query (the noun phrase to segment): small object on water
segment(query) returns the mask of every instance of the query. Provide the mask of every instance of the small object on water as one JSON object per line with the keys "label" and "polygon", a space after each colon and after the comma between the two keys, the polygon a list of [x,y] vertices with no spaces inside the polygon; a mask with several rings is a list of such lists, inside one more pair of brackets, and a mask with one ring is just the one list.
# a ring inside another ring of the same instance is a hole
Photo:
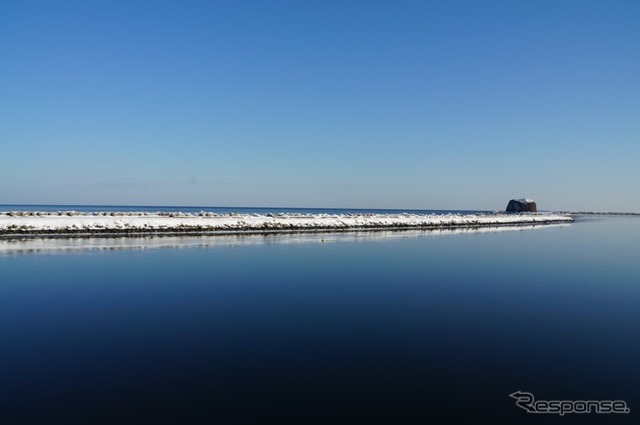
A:
{"label": "small object on water", "polygon": [[510,200],[506,209],[506,212],[537,212],[537,206],[535,201],[530,199],[523,198],[521,199],[514,199]]}

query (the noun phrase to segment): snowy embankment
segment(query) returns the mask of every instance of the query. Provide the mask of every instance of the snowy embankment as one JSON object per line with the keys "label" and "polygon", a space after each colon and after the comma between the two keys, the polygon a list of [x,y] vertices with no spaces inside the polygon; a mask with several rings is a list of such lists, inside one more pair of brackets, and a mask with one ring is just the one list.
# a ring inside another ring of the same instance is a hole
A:
{"label": "snowy embankment", "polygon": [[197,214],[159,212],[155,213],[140,212],[82,213],[68,211],[64,212],[0,212],[0,235],[59,234],[117,234],[190,232],[197,233],[260,232],[335,230],[381,229],[408,228],[445,228],[557,223],[574,221],[570,216],[558,214],[446,214],[442,215],[396,214],[265,214],[219,214],[208,212],[201,212]]}

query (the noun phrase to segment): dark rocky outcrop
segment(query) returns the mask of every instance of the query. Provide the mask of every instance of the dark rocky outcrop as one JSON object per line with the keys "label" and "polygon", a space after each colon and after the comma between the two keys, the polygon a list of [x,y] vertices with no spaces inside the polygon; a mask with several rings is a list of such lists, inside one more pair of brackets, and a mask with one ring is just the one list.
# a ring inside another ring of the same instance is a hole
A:
{"label": "dark rocky outcrop", "polygon": [[513,199],[510,200],[506,209],[506,212],[537,212],[536,202],[532,200],[528,199]]}

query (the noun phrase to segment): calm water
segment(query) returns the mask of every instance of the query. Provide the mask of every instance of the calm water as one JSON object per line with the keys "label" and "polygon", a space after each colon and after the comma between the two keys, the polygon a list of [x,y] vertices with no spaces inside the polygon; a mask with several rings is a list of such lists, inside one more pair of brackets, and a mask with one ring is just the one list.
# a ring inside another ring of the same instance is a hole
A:
{"label": "calm water", "polygon": [[[41,242],[45,249],[18,243],[0,251],[0,412],[3,423],[311,423],[452,423],[490,421],[494,423],[637,423],[640,410],[640,249],[640,217],[597,217],[579,217],[575,224],[501,232],[395,232],[257,237],[75,240]],[[525,390],[544,400],[625,400],[631,409],[630,415],[531,415],[518,408],[508,394]]]}
{"label": "calm water", "polygon": [[255,207],[218,207],[196,206],[125,206],[93,205],[22,205],[0,204],[0,211],[37,211],[48,212],[67,211],[90,212],[156,212],[160,211],[169,212],[197,213],[204,211],[224,214],[233,213],[256,214],[279,213],[344,214],[351,213],[411,213],[419,214],[474,213],[487,213],[492,211],[476,210],[430,210],[384,209],[356,209],[334,208],[277,208]]}

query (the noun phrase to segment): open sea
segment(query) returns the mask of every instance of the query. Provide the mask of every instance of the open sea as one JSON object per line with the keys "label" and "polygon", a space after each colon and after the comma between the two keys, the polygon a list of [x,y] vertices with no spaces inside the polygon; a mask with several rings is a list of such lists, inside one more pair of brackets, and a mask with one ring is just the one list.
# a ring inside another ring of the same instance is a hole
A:
{"label": "open sea", "polygon": [[[0,424],[141,424],[360,423],[417,424],[438,423],[640,423],[640,216],[577,215],[573,224],[470,230],[436,231],[423,230],[265,235],[0,240]],[[518,391],[531,393],[537,401],[624,400],[630,413],[613,414],[579,413],[528,413],[508,395]],[[284,209],[127,207],[129,211],[288,212]],[[126,207],[22,206],[0,206],[0,210],[125,211]],[[291,209],[295,212],[394,212],[387,210],[337,210]]]}
{"label": "open sea", "polygon": [[235,213],[242,214],[292,213],[309,214],[390,214],[402,213],[417,214],[445,214],[449,213],[456,214],[460,213],[464,214],[489,213],[493,211],[475,210],[425,210],[403,209],[357,209],[335,208],[302,208],[286,207],[282,208],[272,207],[218,207],[196,206],[123,206],[111,205],[107,206],[99,205],[20,205],[0,204],[0,211],[39,211],[44,212],[73,211],[90,213],[95,212],[147,212],[152,213],[160,211],[165,212],[179,212],[196,214],[202,211],[223,214]]}

